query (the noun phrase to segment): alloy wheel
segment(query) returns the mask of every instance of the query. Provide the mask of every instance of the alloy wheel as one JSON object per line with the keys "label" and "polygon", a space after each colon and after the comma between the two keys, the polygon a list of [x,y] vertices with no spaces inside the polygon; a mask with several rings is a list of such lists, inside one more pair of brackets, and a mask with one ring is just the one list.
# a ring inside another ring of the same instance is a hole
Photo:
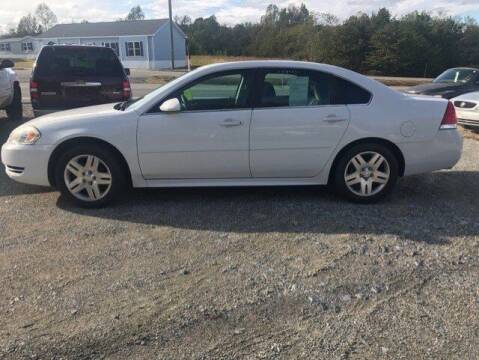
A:
{"label": "alloy wheel", "polygon": [[386,158],[378,152],[368,151],[355,155],[348,163],[345,169],[344,178],[347,188],[353,193],[362,197],[369,197],[378,194],[387,184],[390,178],[391,171],[390,166]]}
{"label": "alloy wheel", "polygon": [[91,202],[100,200],[106,196],[112,187],[112,177],[110,169],[103,160],[96,156],[92,155],[79,155],[70,160],[65,167],[64,174],[65,185],[70,193],[79,200]]}

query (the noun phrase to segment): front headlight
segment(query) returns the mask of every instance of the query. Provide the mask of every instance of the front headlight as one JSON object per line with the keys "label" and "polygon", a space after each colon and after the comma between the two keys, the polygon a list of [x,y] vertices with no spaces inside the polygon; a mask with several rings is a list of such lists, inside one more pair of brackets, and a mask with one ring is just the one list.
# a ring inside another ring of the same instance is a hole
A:
{"label": "front headlight", "polygon": [[24,145],[32,145],[36,143],[40,138],[41,134],[39,130],[33,126],[21,126],[13,131],[8,138],[7,143],[11,144]]}

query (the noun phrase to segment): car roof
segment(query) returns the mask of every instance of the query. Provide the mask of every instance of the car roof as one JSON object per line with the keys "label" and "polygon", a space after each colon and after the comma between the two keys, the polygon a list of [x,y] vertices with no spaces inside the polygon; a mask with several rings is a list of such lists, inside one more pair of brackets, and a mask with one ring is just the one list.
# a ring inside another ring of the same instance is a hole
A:
{"label": "car roof", "polygon": [[207,65],[201,68],[213,68],[216,70],[223,68],[229,69],[228,68],[234,69],[237,68],[257,68],[280,67],[303,68],[317,68],[318,66],[325,67],[329,67],[339,69],[343,69],[336,66],[325,64],[320,63],[303,61],[287,60],[247,60],[243,61],[238,61],[218,63]]}
{"label": "car roof", "polygon": [[479,69],[478,68],[470,67],[454,67],[456,68],[451,68],[447,70],[470,70],[479,71]]}
{"label": "car roof", "polygon": [[375,92],[379,88],[383,91],[393,91],[392,89],[378,82],[363,75],[348,69],[328,64],[302,61],[288,60],[249,60],[243,61],[212,64],[201,67],[196,70],[199,75],[206,75],[217,72],[230,70],[276,68],[299,69],[326,72],[357,84],[370,91]]}
{"label": "car roof", "polygon": [[247,61],[242,61],[218,63],[208,65],[198,68],[197,72],[205,75],[222,71],[248,69],[260,69],[277,68],[313,70],[327,72],[348,79],[352,81],[357,80],[360,82],[366,80],[372,81],[365,76],[350,70],[336,66],[327,64],[311,62],[290,60],[245,60]]}

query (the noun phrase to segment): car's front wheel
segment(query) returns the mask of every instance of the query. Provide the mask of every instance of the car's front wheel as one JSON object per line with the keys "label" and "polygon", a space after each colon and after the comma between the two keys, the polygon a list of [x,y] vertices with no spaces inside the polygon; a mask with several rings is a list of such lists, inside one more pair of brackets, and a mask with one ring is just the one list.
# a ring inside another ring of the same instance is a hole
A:
{"label": "car's front wheel", "polygon": [[121,165],[121,161],[115,153],[106,147],[94,144],[87,145],[78,145],[67,151],[59,158],[55,168],[55,182],[62,195],[82,207],[95,208],[104,206],[116,198],[119,194],[125,183],[125,174]]}
{"label": "car's front wheel", "polygon": [[392,192],[398,178],[398,162],[395,156],[388,147],[381,144],[372,143],[370,144],[361,144],[354,146],[342,155],[337,164],[334,175],[336,189],[340,194],[353,201],[361,203],[371,203],[379,201]]}

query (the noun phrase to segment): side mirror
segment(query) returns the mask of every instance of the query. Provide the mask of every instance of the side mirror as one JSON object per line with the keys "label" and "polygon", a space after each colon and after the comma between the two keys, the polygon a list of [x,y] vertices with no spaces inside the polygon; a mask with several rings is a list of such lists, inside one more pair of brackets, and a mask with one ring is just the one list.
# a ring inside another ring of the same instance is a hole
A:
{"label": "side mirror", "polygon": [[180,112],[181,110],[181,105],[178,99],[177,98],[174,98],[167,100],[161,104],[160,109],[163,112],[171,113],[176,112]]}
{"label": "side mirror", "polygon": [[130,69],[128,68],[124,68],[125,74],[128,76],[130,76]]}
{"label": "side mirror", "polygon": [[10,59],[7,59],[3,60],[0,64],[0,69],[11,68],[15,67],[14,66],[14,65],[13,61],[9,60]]}

